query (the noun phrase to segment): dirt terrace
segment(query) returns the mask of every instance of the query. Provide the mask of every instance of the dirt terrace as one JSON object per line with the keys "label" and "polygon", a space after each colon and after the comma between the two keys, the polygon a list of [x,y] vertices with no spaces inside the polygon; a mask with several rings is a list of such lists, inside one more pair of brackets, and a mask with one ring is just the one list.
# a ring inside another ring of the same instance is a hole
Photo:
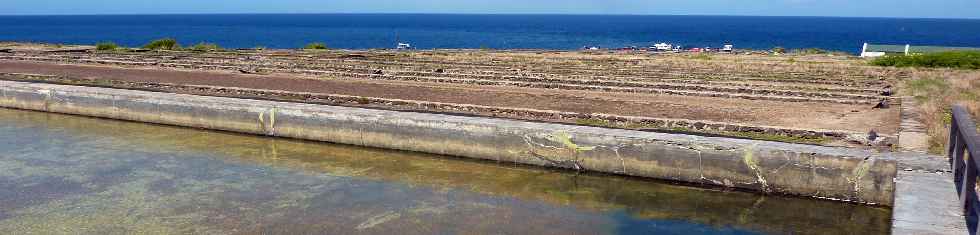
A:
{"label": "dirt terrace", "polygon": [[869,126],[885,131],[896,129],[881,122],[894,115],[894,109],[876,110],[856,105],[733,99],[706,97],[691,97],[672,95],[630,94],[599,92],[568,91],[549,89],[507,88],[472,85],[446,86],[442,84],[340,80],[320,80],[302,79],[273,75],[245,75],[211,72],[116,68],[97,66],[59,65],[46,63],[14,62],[2,61],[0,65],[0,72],[62,75],[71,77],[109,79],[123,81],[204,85],[319,93],[398,99],[564,111],[584,113],[602,113],[632,116],[643,116],[742,123],[763,125],[835,130],[866,131]]}
{"label": "dirt terrace", "polygon": [[[761,99],[771,96],[834,98],[842,100],[874,100],[882,87],[888,84],[882,79],[904,75],[863,68],[854,71],[855,66],[848,67],[836,64],[822,65],[814,61],[792,66],[773,65],[765,61],[742,62],[737,56],[728,63],[715,63],[716,68],[702,68],[703,64],[715,62],[687,60],[689,64],[679,64],[676,58],[651,60],[633,55],[627,55],[605,62],[558,54],[553,56],[583,63],[578,65],[565,61],[555,61],[517,57],[501,53],[489,53],[459,52],[458,57],[439,57],[432,53],[401,54],[386,52],[318,53],[314,54],[292,53],[231,53],[197,54],[179,52],[135,54],[115,53],[94,54],[82,53],[18,53],[11,55],[0,55],[0,59],[126,66],[149,66],[182,69],[248,71],[256,73],[284,73],[300,75],[362,79],[505,85],[544,88],[583,89],[594,90],[624,88],[638,88],[653,89],[644,92],[685,91],[689,93],[730,93],[748,95]],[[487,61],[467,62],[462,59],[492,57]]]}
{"label": "dirt terrace", "polygon": [[893,79],[904,76],[900,71],[870,68],[852,60],[820,57],[795,57],[799,66],[787,66],[785,59],[762,56],[725,55],[709,60],[687,58],[679,55],[653,56],[631,54],[593,55],[574,52],[492,52],[470,51],[443,52],[335,51],[310,53],[290,51],[215,53],[164,52],[140,53],[101,53],[18,51],[0,55],[0,73],[22,73],[56,75],[75,78],[89,78],[131,82],[179,84],[259,89],[473,105],[582,113],[710,121],[751,125],[867,133],[870,129],[889,136],[898,130],[898,109],[871,109],[878,101],[892,99],[882,95]]}

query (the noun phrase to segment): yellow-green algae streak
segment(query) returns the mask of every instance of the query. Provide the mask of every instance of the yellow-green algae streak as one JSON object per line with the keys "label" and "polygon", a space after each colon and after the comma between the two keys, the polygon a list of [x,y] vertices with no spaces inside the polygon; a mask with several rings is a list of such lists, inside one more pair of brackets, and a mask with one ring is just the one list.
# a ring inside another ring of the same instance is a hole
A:
{"label": "yellow-green algae streak", "polygon": [[552,234],[640,233],[644,234],[682,231],[686,234],[735,233],[788,234],[887,234],[890,226],[890,210],[823,201],[694,188],[628,178],[573,173],[499,163],[474,161],[430,155],[243,135],[52,114],[0,109],[0,202],[0,230],[12,234],[154,234],[197,233],[220,234],[255,233],[377,234],[490,233]]}

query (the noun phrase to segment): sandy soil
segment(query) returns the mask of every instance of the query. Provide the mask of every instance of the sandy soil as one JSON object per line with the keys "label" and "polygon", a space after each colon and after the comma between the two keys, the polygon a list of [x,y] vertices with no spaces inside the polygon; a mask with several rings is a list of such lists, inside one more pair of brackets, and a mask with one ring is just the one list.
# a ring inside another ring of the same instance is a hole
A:
{"label": "sandy soil", "polygon": [[733,122],[747,124],[812,129],[842,130],[864,132],[874,130],[886,134],[893,134],[897,132],[899,121],[898,109],[874,110],[867,106],[823,103],[788,102],[701,97],[600,92],[521,88],[406,82],[369,81],[342,79],[314,79],[285,75],[251,75],[220,72],[184,71],[150,68],[118,68],[114,67],[7,61],[0,61],[0,72],[58,75],[80,78],[94,78],[136,82],[176,83],[182,84],[220,86],[347,95],[479,105],[564,111],[584,113],[603,113],[621,115]]}

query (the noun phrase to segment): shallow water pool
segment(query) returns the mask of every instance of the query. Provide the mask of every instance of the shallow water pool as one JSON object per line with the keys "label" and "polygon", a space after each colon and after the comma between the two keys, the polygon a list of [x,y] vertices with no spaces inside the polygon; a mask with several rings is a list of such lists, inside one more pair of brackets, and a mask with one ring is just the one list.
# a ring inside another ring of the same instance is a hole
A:
{"label": "shallow water pool", "polygon": [[825,201],[696,188],[630,178],[575,173],[501,163],[478,161],[432,155],[254,136],[0,108],[0,231],[10,234],[38,233],[43,234],[474,234],[888,234],[891,211],[887,209]]}

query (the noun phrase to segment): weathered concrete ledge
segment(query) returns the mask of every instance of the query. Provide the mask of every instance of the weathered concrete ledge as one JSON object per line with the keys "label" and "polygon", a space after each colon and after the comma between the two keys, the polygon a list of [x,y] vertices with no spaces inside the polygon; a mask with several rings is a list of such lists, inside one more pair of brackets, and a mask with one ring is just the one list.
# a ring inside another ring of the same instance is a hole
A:
{"label": "weathered concrete ledge", "polygon": [[0,107],[52,112],[274,136],[501,161],[593,171],[739,188],[769,193],[787,194],[892,206],[897,164],[893,158],[862,150],[713,137],[648,132],[517,121],[500,119],[390,111],[294,103],[150,92],[116,89],[0,81]]}

